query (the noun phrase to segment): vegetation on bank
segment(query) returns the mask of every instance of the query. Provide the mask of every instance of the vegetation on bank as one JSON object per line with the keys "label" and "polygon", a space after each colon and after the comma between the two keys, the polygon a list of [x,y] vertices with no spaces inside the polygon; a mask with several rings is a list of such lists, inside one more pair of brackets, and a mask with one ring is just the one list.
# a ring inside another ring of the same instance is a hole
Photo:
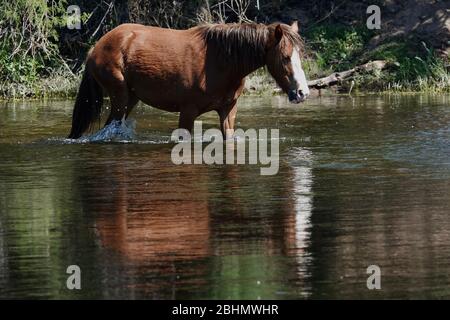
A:
{"label": "vegetation on bank", "polygon": [[[0,5],[0,96],[5,98],[42,97],[63,96],[70,97],[76,94],[83,62],[87,50],[103,34],[120,23],[130,21],[162,26],[182,28],[205,22],[257,21],[267,22],[279,19],[276,12],[289,10],[289,6],[297,6],[293,1],[273,1],[257,10],[245,0],[211,1],[190,1],[186,4],[182,2],[162,0],[150,1],[128,0],[94,3],[87,0],[71,1],[78,4],[84,13],[81,15],[83,28],[79,30],[71,30],[67,28],[67,1],[27,0],[17,0],[13,2],[2,1]],[[388,60],[395,66],[385,71],[358,75],[353,80],[353,90],[370,91],[407,91],[450,92],[449,59],[441,57],[426,43],[412,39],[390,39],[378,45],[374,48],[370,48],[370,41],[377,33],[366,28],[364,23],[345,25],[338,22],[326,20],[320,23],[313,24],[301,31],[307,46],[307,55],[304,62],[304,67],[310,79],[323,77],[333,72],[342,71],[371,60]],[[273,82],[264,70],[259,70],[249,78],[247,86],[249,92],[273,92]],[[350,84],[343,82],[340,87],[343,91],[347,90]]]}
{"label": "vegetation on bank", "polygon": [[[362,26],[323,25],[313,28],[305,34],[310,55],[305,64],[307,73],[311,79],[319,78],[331,73],[343,71],[364,63],[368,61],[383,60],[390,62],[393,67],[381,72],[361,74],[353,78],[354,89],[373,92],[390,91],[407,92],[411,91],[432,92],[450,92],[450,73],[448,67],[449,62],[440,57],[423,42],[406,41],[399,39],[389,41],[378,46],[374,49],[368,49],[370,40],[376,33]],[[351,84],[343,82],[341,89],[345,90]]]}
{"label": "vegetation on bank", "polygon": [[58,43],[58,30],[64,23],[64,18],[66,10],[66,1],[61,1],[48,5],[46,0],[17,0],[12,2],[2,1],[0,11],[0,95],[4,97],[21,97],[42,96],[48,94],[72,94],[70,87],[75,86],[76,78],[60,54]]}

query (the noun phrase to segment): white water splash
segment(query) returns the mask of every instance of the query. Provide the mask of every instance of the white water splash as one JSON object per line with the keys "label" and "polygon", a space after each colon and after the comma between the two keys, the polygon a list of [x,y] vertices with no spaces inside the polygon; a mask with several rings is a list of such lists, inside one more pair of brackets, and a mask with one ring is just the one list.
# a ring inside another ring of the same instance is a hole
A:
{"label": "white water splash", "polygon": [[45,143],[54,143],[75,144],[102,143],[114,142],[122,143],[145,144],[171,144],[170,137],[162,135],[159,132],[150,136],[142,136],[136,135],[135,129],[136,125],[136,120],[132,119],[126,119],[128,120],[117,121],[113,121],[108,125],[93,134],[83,136],[77,139],[59,138],[50,138],[46,139]]}
{"label": "white water splash", "polygon": [[97,132],[91,135],[80,137],[79,141],[84,143],[89,142],[112,142],[110,141],[119,142],[129,142],[133,140],[135,135],[135,131],[136,121],[132,119],[119,121],[113,120],[110,124],[106,126]]}

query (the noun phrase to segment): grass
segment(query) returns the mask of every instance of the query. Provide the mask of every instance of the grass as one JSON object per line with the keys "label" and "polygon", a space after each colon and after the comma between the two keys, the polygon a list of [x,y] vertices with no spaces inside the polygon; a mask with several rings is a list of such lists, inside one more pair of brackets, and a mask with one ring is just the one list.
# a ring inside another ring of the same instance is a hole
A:
{"label": "grass", "polygon": [[[313,28],[306,33],[308,56],[303,64],[309,79],[319,78],[337,72],[348,69],[360,64],[373,60],[386,60],[396,66],[382,72],[376,72],[360,74],[353,78],[355,85],[354,90],[374,92],[384,92],[388,91],[397,92],[428,92],[435,93],[450,92],[450,83],[449,60],[440,57],[424,43],[411,41],[407,42],[394,39],[380,45],[375,50],[369,49],[369,41],[375,33],[364,27],[325,25]],[[344,82],[342,85],[344,89],[350,85]]]}
{"label": "grass", "polygon": [[396,67],[377,75],[364,75],[356,80],[363,84],[373,91],[410,92],[420,92],[437,93],[450,92],[450,73],[448,67],[450,61],[438,56],[433,50],[428,48],[425,43],[421,42],[419,46],[402,42],[395,43],[391,42],[381,46],[370,53],[370,58],[387,60],[394,63]]}
{"label": "grass", "polygon": [[76,96],[81,77],[80,75],[74,75],[63,69],[56,71],[51,75],[35,81],[25,82],[3,82],[0,86],[0,99],[27,99],[56,98],[72,98]]}

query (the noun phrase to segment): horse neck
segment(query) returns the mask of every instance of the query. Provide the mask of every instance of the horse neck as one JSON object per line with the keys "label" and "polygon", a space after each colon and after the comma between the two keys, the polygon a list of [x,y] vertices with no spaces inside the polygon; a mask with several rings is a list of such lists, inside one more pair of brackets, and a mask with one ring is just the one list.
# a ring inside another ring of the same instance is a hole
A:
{"label": "horse neck", "polygon": [[233,64],[233,65],[230,64],[225,61],[225,62],[222,66],[228,75],[233,79],[242,79],[265,65],[265,61],[258,61],[256,64],[253,60],[252,64],[245,63],[245,61],[242,61],[242,63]]}
{"label": "horse neck", "polygon": [[[263,33],[266,30],[248,29],[239,34],[240,30],[233,26],[211,31],[211,37],[207,40],[208,50],[222,69],[232,76],[243,78],[266,64],[265,62],[266,40]],[[234,36],[230,36],[229,29],[234,32]],[[264,25],[258,28],[265,28]],[[245,28],[251,28],[248,26]]]}

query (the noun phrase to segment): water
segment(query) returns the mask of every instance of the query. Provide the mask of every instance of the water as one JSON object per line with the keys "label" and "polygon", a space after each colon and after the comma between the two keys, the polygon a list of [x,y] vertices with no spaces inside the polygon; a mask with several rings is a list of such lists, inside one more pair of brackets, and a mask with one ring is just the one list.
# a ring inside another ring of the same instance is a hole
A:
{"label": "water", "polygon": [[[261,176],[258,165],[172,165],[170,136],[177,123],[177,116],[139,105],[133,114],[137,134],[113,141],[87,141],[76,143],[64,139],[69,131],[72,101],[0,103],[0,298],[77,298],[217,299],[382,298],[450,298],[450,126],[450,96],[404,96],[326,97],[311,100],[300,106],[288,104],[284,97],[262,98],[243,98],[240,102],[237,126],[243,128],[280,128],[280,168],[277,176]],[[68,265],[79,265],[82,271],[82,290],[69,291],[66,287]],[[367,290],[368,265],[377,265],[382,269],[381,290]],[[202,115],[204,129],[219,126],[216,114]]]}

